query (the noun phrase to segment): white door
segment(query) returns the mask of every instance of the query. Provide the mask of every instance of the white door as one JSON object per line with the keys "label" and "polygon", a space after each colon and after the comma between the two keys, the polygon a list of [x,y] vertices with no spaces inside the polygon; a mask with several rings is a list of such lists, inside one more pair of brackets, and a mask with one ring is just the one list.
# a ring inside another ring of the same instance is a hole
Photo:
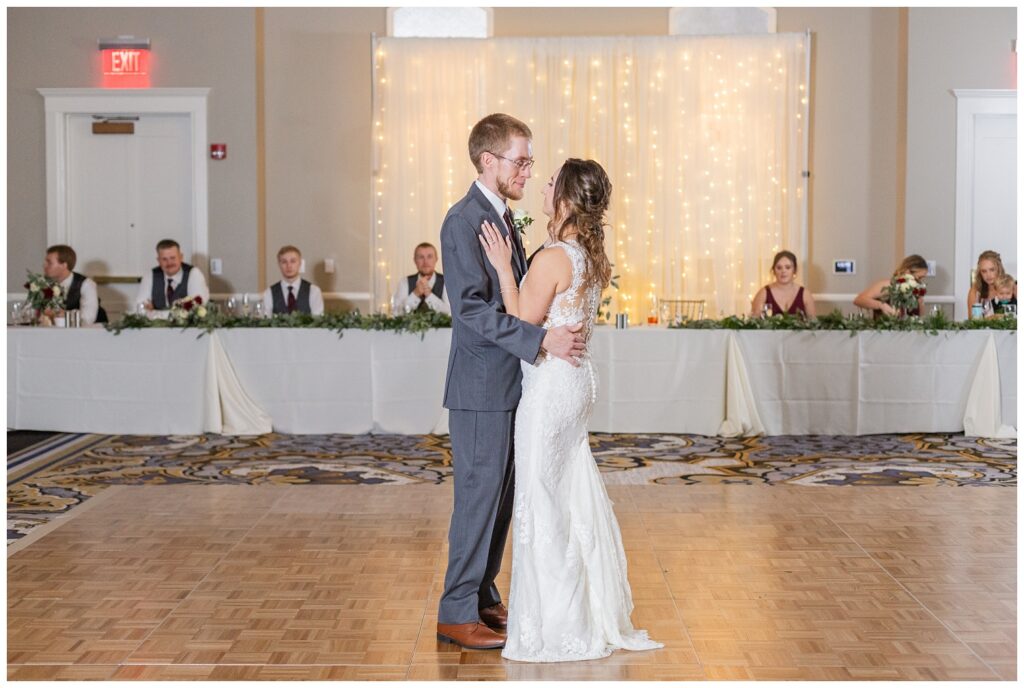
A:
{"label": "white door", "polygon": [[1016,175],[1016,91],[955,90],[954,94],[957,98],[955,256],[955,318],[967,318],[966,299],[979,253],[988,250],[1000,252],[1006,272],[1017,276]]}
{"label": "white door", "polygon": [[975,121],[973,205],[974,209],[972,245],[971,255],[976,256],[986,250],[994,250],[1000,253],[1007,273],[1017,276],[1016,253],[1016,197],[1017,193],[1016,172],[1016,115],[978,115]]}
{"label": "white door", "polygon": [[190,117],[186,114],[141,114],[131,134],[92,134],[92,114],[71,114],[68,120],[67,174],[68,242],[78,254],[78,271],[91,276],[140,276],[155,265],[155,243],[164,238],[172,238],[180,244],[187,262],[193,254],[193,167]]}

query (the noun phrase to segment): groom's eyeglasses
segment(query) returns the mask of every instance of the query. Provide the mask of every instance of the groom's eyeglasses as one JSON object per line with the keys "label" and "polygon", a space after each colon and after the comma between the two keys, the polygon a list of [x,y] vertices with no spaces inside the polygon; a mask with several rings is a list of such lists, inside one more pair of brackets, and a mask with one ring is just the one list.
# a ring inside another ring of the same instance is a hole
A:
{"label": "groom's eyeglasses", "polygon": [[535,165],[535,160],[532,158],[510,159],[489,151],[494,157],[511,162],[523,171],[529,170]]}

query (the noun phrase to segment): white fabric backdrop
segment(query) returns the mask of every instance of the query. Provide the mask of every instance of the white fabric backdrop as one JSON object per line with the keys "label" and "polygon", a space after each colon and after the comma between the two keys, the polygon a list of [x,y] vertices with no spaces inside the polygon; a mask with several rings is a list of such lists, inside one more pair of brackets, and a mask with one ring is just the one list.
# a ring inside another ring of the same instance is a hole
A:
{"label": "white fabric backdrop", "polygon": [[745,312],[755,291],[767,281],[772,253],[784,247],[803,254],[803,164],[805,153],[807,39],[804,33],[719,37],[437,39],[381,38],[375,44],[375,214],[373,238],[375,307],[383,309],[398,280],[413,270],[411,248],[421,241],[436,242],[445,211],[465,193],[476,174],[468,158],[467,141],[471,126],[487,113],[504,111],[525,121],[534,132],[535,175],[520,206],[537,220],[528,234],[534,247],[546,238],[540,189],[566,157],[594,158],[606,167],[614,187],[607,246],[620,278],[612,310],[630,312],[634,323],[647,314],[649,296],[708,299],[707,314]]}

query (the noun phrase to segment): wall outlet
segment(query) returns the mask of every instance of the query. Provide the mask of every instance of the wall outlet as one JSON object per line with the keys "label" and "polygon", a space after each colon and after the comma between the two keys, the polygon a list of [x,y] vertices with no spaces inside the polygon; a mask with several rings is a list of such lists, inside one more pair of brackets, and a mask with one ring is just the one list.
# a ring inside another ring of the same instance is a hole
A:
{"label": "wall outlet", "polygon": [[927,275],[930,276],[936,276],[936,260],[925,260],[928,266],[928,270]]}
{"label": "wall outlet", "polygon": [[222,275],[222,260],[218,258],[213,258],[210,262],[210,271],[212,275]]}
{"label": "wall outlet", "polygon": [[335,271],[335,260],[329,258],[324,260],[324,269],[325,273],[329,274],[333,274]]}

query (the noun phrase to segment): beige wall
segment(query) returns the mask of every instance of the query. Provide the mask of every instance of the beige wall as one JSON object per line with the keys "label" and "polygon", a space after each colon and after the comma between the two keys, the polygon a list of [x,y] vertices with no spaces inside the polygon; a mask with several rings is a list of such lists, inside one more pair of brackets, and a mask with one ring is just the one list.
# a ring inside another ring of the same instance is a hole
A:
{"label": "beige wall", "polygon": [[[778,32],[811,30],[813,43],[810,182],[809,254],[805,259],[804,282],[816,293],[846,294],[857,293],[888,270],[894,254],[894,233],[898,231],[898,171],[897,167],[899,10],[894,8],[782,8],[778,10]],[[857,260],[857,275],[832,275],[832,260],[850,258]]]}
{"label": "beige wall", "polygon": [[153,56],[151,83],[154,87],[211,87],[208,105],[209,141],[228,143],[228,160],[209,163],[209,254],[224,259],[224,278],[211,278],[211,292],[231,291],[256,286],[255,237],[257,202],[255,180],[256,140],[255,115],[255,22],[253,9],[91,9],[87,8],[51,9],[8,8],[8,209],[8,291],[20,292],[26,269],[40,270],[46,243],[44,98],[35,91],[40,87],[98,87],[97,39],[122,34],[151,38]]}
{"label": "beige wall", "polygon": [[[45,246],[45,185],[42,99],[34,90],[42,86],[94,86],[95,38],[122,33],[151,37],[160,67],[153,74],[153,86],[211,86],[209,140],[229,143],[228,161],[210,163],[210,256],[224,259],[225,278],[213,282],[213,291],[257,291],[263,278],[276,279],[275,249],[287,242],[303,248],[308,274],[328,292],[365,292],[369,289],[371,128],[370,34],[386,32],[385,8],[265,10],[262,55],[265,76],[266,260],[261,266],[257,257],[259,200],[256,173],[256,12],[249,9],[10,9],[8,15],[8,291],[18,291],[26,265],[36,267]],[[1006,53],[1015,29],[1015,10],[910,10],[909,89],[906,93],[901,10],[894,8],[779,8],[778,31],[813,31],[810,255],[803,260],[805,282],[816,292],[854,293],[892,269],[903,233],[905,189],[906,247],[943,262],[952,258],[952,138],[942,120],[952,122],[953,102],[944,89],[956,87],[1006,87],[1013,84]],[[494,35],[659,35],[667,32],[668,8],[536,9],[495,8]],[[854,278],[830,275],[830,262],[836,258],[856,258],[859,272]],[[325,258],[337,261],[336,274],[323,273]],[[907,177],[903,178],[904,125],[907,129]],[[931,150],[937,136],[949,144]],[[905,119],[901,98],[910,100]]]}
{"label": "beige wall", "polygon": [[[954,233],[956,100],[950,89],[1016,89],[1015,57],[1011,50],[1011,41],[1016,38],[1016,8],[982,8],[965,11],[949,8],[921,8],[909,10],[908,73],[906,252],[920,254],[937,261],[937,275],[929,281],[930,294],[954,295]],[[956,298],[966,300],[966,294],[956,294]]]}
{"label": "beige wall", "polygon": [[[386,33],[386,10],[382,8],[362,9],[266,9],[265,14],[266,143],[267,159],[267,259],[265,268],[268,284],[280,278],[275,252],[283,244],[296,244],[303,252],[309,277],[326,292],[367,293],[370,281],[371,175],[371,33]],[[328,275],[324,270],[324,259],[334,259],[337,271]],[[347,305],[367,309],[366,301],[347,299]]]}
{"label": "beige wall", "polygon": [[667,35],[669,9],[665,8],[639,8],[494,8],[493,33],[497,37],[532,36],[591,36],[614,35]]}

